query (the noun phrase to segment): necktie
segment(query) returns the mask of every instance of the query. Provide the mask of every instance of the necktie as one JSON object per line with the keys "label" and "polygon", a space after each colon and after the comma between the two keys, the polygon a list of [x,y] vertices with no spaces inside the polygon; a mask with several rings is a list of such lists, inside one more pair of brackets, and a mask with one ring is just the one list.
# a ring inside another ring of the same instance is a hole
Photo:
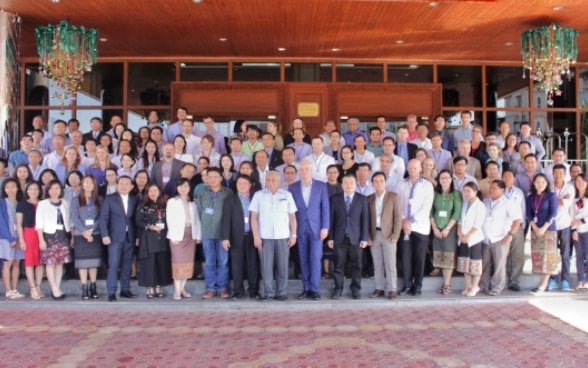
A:
{"label": "necktie", "polygon": [[346,196],[345,199],[346,211],[348,214],[350,209],[351,203],[351,198],[350,196]]}

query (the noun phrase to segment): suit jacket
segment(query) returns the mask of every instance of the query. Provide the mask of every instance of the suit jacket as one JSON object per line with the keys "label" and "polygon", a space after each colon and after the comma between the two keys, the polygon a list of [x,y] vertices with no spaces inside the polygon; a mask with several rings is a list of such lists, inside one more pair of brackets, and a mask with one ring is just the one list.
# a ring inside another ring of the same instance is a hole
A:
{"label": "suit jacket", "polygon": [[367,197],[358,193],[354,193],[349,215],[347,215],[344,195],[346,193],[338,193],[331,197],[330,207],[331,225],[328,240],[334,240],[334,243],[337,245],[342,243],[346,234],[347,216],[349,216],[349,236],[351,244],[355,245],[359,245],[360,241],[368,241],[369,237],[369,213]]}
{"label": "suit jacket", "polygon": [[[407,142],[407,144],[406,142],[408,152],[409,160],[415,158],[416,156],[416,150],[419,148],[415,144]],[[397,155],[398,155],[398,145],[397,143],[394,150],[394,154]]]}
{"label": "suit jacket", "polygon": [[[151,181],[157,184],[162,191],[164,188],[162,173],[162,168],[164,161],[158,161],[153,164],[151,175]],[[180,172],[182,165],[183,167],[184,162],[175,158],[172,161],[172,167],[170,176],[170,180],[174,179],[178,180],[181,176]]]}
{"label": "suit jacket", "polygon": [[308,208],[306,205],[302,193],[302,185],[300,180],[290,185],[288,190],[291,192],[297,208],[296,216],[298,237],[302,237],[306,229],[307,224],[310,225],[311,230],[317,239],[320,238],[320,229],[330,229],[330,211],[328,190],[326,184],[320,181],[312,180],[311,190],[310,194]]}
{"label": "suit jacket", "polygon": [[[135,215],[137,204],[137,200],[135,196],[131,195],[128,196],[128,210],[126,214],[120,193],[114,193],[106,196],[103,202],[99,217],[101,237],[110,237],[112,243],[121,243],[127,240],[134,243],[136,238]],[[127,234],[128,227],[128,236]]]}
{"label": "suit jacket", "polygon": [[[84,133],[82,137],[83,137],[83,144],[85,144],[88,139],[92,139],[94,138],[93,133],[91,130],[90,132]],[[97,138],[97,140],[99,140],[103,133],[101,131]]]}
{"label": "suit jacket", "polygon": [[[243,243],[245,222],[244,221],[244,211],[238,193],[225,200],[223,207],[223,215],[221,229],[221,240],[230,240],[231,247],[242,247]],[[252,195],[250,193],[250,200],[252,199]],[[249,216],[249,224],[251,222]]]}
{"label": "suit jacket", "polygon": [[[392,239],[396,241],[399,239],[402,225],[402,212],[399,198],[396,193],[387,191],[384,195],[380,223],[380,228],[385,239]],[[376,234],[376,195],[375,193],[368,196],[368,205],[370,213],[370,239],[373,240]]]}
{"label": "suit jacket", "polygon": [[279,165],[283,164],[282,156],[282,152],[281,150],[273,149],[270,157],[268,161],[268,165],[270,168],[270,170],[274,170]]}

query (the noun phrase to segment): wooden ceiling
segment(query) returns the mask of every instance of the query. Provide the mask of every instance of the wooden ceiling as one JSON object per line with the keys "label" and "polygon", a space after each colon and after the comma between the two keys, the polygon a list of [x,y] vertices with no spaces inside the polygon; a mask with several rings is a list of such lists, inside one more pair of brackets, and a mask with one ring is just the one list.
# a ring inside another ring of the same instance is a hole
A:
{"label": "wooden ceiling", "polygon": [[[0,9],[20,15],[22,19],[21,57],[32,58],[37,57],[34,36],[35,27],[68,19],[72,24],[98,28],[101,37],[109,39],[99,44],[99,55],[103,57],[130,58],[175,57],[216,58],[344,59],[384,59],[400,61],[520,61],[520,35],[523,30],[556,23],[577,29],[580,33],[579,42],[580,62],[588,62],[588,19],[582,15],[588,13],[588,1],[582,0],[439,0],[436,7],[423,0],[204,0],[200,3],[188,0],[65,0],[55,3],[50,0],[0,0]],[[563,5],[562,11],[553,9]]]}

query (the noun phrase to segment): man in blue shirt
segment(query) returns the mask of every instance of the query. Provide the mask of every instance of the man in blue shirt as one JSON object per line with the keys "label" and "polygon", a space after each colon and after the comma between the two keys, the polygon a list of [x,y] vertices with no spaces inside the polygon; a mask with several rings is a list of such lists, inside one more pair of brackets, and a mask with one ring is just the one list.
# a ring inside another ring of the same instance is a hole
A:
{"label": "man in blue shirt", "polygon": [[19,165],[22,164],[27,164],[29,163],[28,159],[28,155],[30,151],[33,144],[33,140],[31,136],[26,135],[21,138],[20,143],[20,150],[14,151],[10,153],[8,160],[10,167],[10,172]]}
{"label": "man in blue shirt", "polygon": [[363,136],[366,142],[370,142],[369,141],[367,134],[363,131],[359,129],[359,120],[356,118],[350,118],[347,123],[349,131],[344,133],[343,137],[345,141],[345,144],[350,145],[352,148],[354,145],[355,138],[359,135]]}

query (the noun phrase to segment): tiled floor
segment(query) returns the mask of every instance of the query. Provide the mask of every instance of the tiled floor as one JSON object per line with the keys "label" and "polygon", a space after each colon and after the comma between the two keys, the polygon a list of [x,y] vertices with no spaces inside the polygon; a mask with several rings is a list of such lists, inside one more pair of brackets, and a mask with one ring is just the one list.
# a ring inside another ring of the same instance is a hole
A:
{"label": "tiled floor", "polygon": [[334,367],[560,367],[583,366],[588,360],[588,335],[525,302],[481,303],[466,305],[432,305],[355,309],[237,311],[233,310],[213,311],[207,310],[175,311],[168,308],[149,310],[121,305],[120,310],[94,310],[17,308],[5,302],[0,308],[0,367]]}

